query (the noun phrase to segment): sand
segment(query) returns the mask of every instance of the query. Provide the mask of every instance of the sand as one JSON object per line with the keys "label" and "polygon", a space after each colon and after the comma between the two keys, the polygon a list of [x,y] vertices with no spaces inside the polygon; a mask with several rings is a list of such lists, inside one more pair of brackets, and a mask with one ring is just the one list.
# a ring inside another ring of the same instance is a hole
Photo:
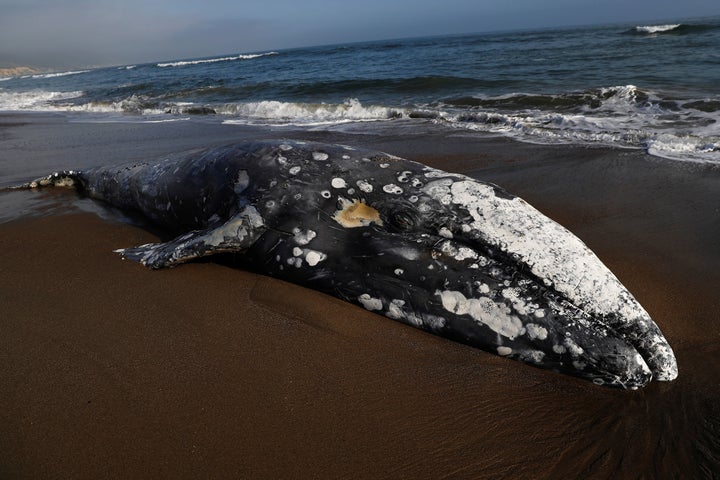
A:
{"label": "sand", "polygon": [[12,116],[0,117],[1,185],[57,169],[139,158],[241,138],[274,137],[307,138],[373,147],[450,170],[493,181],[524,198],[583,238],[649,311],[676,350],[681,374],[674,383],[655,383],[635,392],[611,389],[507,360],[418,331],[318,292],[212,262],[195,263],[164,271],[151,271],[121,259],[111,250],[156,240],[158,236],[70,193],[16,192],[0,196],[6,223],[0,224],[0,478],[664,478],[716,478],[720,469],[720,299],[717,293],[720,282],[720,170],[708,166],[676,164],[632,151],[564,146],[546,147],[455,134],[430,138],[407,135],[361,135],[227,127],[199,122],[194,125],[77,124],[54,116]]}

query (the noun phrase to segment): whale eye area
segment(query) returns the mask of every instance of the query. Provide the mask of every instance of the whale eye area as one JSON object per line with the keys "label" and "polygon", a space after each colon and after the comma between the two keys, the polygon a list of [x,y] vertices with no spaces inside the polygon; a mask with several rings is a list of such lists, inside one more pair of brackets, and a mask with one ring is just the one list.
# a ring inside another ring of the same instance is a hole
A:
{"label": "whale eye area", "polygon": [[414,217],[409,212],[403,211],[396,212],[392,212],[388,217],[388,226],[401,231],[406,231],[411,229],[415,227],[416,221]]}

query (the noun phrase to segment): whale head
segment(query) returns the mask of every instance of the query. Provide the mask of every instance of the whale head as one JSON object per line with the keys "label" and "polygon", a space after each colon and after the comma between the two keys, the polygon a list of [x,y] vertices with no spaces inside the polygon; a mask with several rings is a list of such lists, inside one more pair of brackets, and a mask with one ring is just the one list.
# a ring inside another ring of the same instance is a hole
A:
{"label": "whale head", "polygon": [[372,155],[349,148],[337,152],[309,144],[302,147],[317,151],[298,168],[287,146],[281,154],[289,169],[295,168],[281,198],[265,216],[279,218],[271,229],[286,233],[267,234],[256,248],[264,251],[273,248],[275,267],[264,261],[262,268],[270,273],[322,290],[388,317],[486,351],[548,369],[585,378],[599,384],[635,389],[653,380],[673,380],[678,372],[672,349],[642,306],[587,246],[579,238],[519,198],[492,184],[386,155]]}

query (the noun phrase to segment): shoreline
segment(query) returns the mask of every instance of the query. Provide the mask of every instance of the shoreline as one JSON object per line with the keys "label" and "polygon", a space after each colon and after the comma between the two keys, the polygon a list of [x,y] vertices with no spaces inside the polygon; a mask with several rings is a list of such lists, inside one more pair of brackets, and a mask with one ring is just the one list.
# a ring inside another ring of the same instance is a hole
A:
{"label": "shoreline", "polygon": [[[312,290],[211,262],[199,262],[164,271],[151,271],[121,259],[111,250],[157,240],[155,235],[65,191],[36,201],[51,211],[28,219],[16,212],[13,221],[0,224],[0,293],[6,313],[1,321],[0,415],[7,432],[0,441],[0,478],[82,477],[124,478],[140,476],[282,478],[301,476],[327,478],[467,478],[589,476],[708,476],[720,467],[720,442],[714,434],[720,424],[717,353],[720,349],[717,287],[720,283],[720,212],[716,202],[720,176],[717,168],[678,165],[633,151],[563,146],[542,146],[468,135],[364,135],[204,124],[113,124],[70,123],[56,117],[0,115],[0,146],[4,146],[3,186],[55,170],[130,160],[256,136],[305,139],[364,146],[497,183],[563,224],[587,243],[649,311],[677,352],[681,376],[673,383],[654,383],[636,392],[613,390],[510,361],[415,330]],[[28,206],[14,196],[31,192],[14,192],[11,204]]]}

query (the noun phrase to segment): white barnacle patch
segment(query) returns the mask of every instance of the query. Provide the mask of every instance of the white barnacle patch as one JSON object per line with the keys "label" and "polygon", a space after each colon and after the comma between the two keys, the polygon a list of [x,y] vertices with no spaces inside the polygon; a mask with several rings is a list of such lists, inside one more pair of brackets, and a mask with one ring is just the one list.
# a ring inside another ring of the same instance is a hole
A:
{"label": "white barnacle patch", "polygon": [[385,169],[389,167],[391,165],[388,163],[381,163],[380,162],[379,167]]}
{"label": "white barnacle patch", "polygon": [[411,203],[415,203],[420,199],[417,196],[413,195],[408,198],[408,199]]}
{"label": "white barnacle patch", "polygon": [[366,294],[362,294],[358,297],[358,301],[362,304],[364,308],[370,311],[375,311],[382,310],[383,306],[381,299],[371,297],[369,294],[365,293]]}
{"label": "white barnacle patch", "polygon": [[329,159],[329,155],[327,153],[321,152],[313,152],[312,155],[313,160],[318,161],[325,161]]}
{"label": "white barnacle patch", "polygon": [[399,256],[407,260],[413,261],[420,259],[420,252],[415,249],[407,247],[395,247],[393,248],[389,248],[387,251],[388,254]]}
{"label": "white barnacle patch", "polygon": [[233,188],[234,192],[239,195],[248,187],[250,183],[250,179],[248,173],[244,170],[239,170]]}
{"label": "white barnacle patch", "polygon": [[302,259],[298,257],[291,257],[287,259],[287,261],[288,265],[293,266],[297,268],[301,268],[302,266]]}
{"label": "white barnacle patch", "polygon": [[321,192],[321,196],[326,199],[330,199],[332,196],[331,192],[328,190],[324,190]]}
{"label": "white barnacle patch", "polygon": [[301,172],[301,167],[299,166],[294,166],[289,169],[290,176],[291,175],[296,175]]}
{"label": "white barnacle patch", "polygon": [[383,191],[386,193],[398,195],[402,194],[404,191],[402,188],[394,184],[388,184],[383,187]]}
{"label": "white barnacle patch", "polygon": [[327,256],[325,253],[313,250],[306,250],[304,251],[305,255],[305,260],[309,266],[315,266],[327,258]]}
{"label": "white barnacle patch", "polygon": [[387,317],[395,320],[399,320],[405,317],[403,310],[402,310],[405,304],[405,301],[397,299],[393,299],[388,306],[388,310],[386,314]]}
{"label": "white barnacle patch", "polygon": [[453,180],[449,178],[440,178],[440,179],[432,181],[424,186],[422,190],[432,198],[444,205],[450,205],[453,201],[453,196],[450,191],[450,187],[453,183]]}
{"label": "white barnacle patch", "polygon": [[417,178],[413,178],[411,182],[411,185],[416,188],[422,187],[424,183]]}
{"label": "white barnacle patch", "polygon": [[526,332],[520,319],[510,314],[509,308],[504,304],[499,304],[485,297],[468,299],[461,292],[448,290],[442,291],[437,290],[435,293],[440,299],[444,308],[450,312],[459,315],[468,315],[478,322],[485,325],[495,332],[512,340]]}
{"label": "white barnacle patch", "polygon": [[399,268],[398,268],[394,270],[395,275],[400,276],[404,274],[404,270]]}
{"label": "white barnacle patch", "polygon": [[542,340],[546,339],[548,334],[547,329],[537,324],[530,323],[525,326],[527,335],[530,339],[535,340],[535,339]]}
{"label": "white barnacle patch", "polygon": [[528,315],[533,305],[529,305],[521,296],[521,291],[516,288],[506,288],[501,291],[503,297],[510,301],[514,309],[518,314],[523,315]]}
{"label": "white barnacle patch", "polygon": [[545,356],[545,352],[538,350],[523,350],[518,352],[518,358],[523,361],[531,363],[540,364],[543,360]]}
{"label": "white barnacle patch", "polygon": [[344,179],[337,177],[332,179],[331,184],[333,188],[338,189],[346,188],[347,185]]}
{"label": "white barnacle patch", "polygon": [[[452,203],[465,208],[472,218],[468,225],[487,242],[498,247],[529,267],[532,273],[590,314],[612,315],[618,325],[650,321],[647,313],[620,282],[583,242],[570,232],[538,211],[518,197],[498,193],[497,187],[470,179],[465,178],[454,182],[446,189],[432,182],[425,187],[425,192],[437,201],[444,202],[449,191]],[[653,349],[659,351],[666,342],[659,335]]]}
{"label": "white barnacle patch", "polygon": [[446,227],[443,227],[439,229],[438,234],[440,236],[448,239],[452,239],[453,235],[451,231]]}
{"label": "white barnacle patch", "polygon": [[406,303],[404,300],[397,299],[393,299],[389,305],[386,313],[386,317],[396,320],[402,321],[413,326],[418,327],[423,325],[423,319],[415,313],[404,308]]}
{"label": "white barnacle patch", "polygon": [[281,155],[278,155],[277,160],[280,165],[286,165],[287,163],[287,158]]}
{"label": "white barnacle patch", "polygon": [[303,254],[303,250],[302,249],[298,247],[294,247],[292,253],[294,257],[298,257],[302,255]]}
{"label": "white barnacle patch", "polygon": [[464,246],[456,247],[453,243],[448,241],[444,241],[440,246],[440,251],[447,256],[452,257],[459,261],[463,261],[469,259],[475,259],[479,256],[475,251],[469,248]]}
{"label": "white barnacle patch", "polygon": [[503,356],[508,356],[512,354],[513,352],[512,348],[504,346],[499,346],[498,345],[497,350],[498,355]]}
{"label": "white barnacle patch", "polygon": [[286,144],[282,144],[280,145],[279,146],[280,150],[284,151],[288,151],[293,149],[294,148],[290,145]]}
{"label": "white barnacle patch", "polygon": [[410,177],[413,173],[410,171],[404,171],[399,174],[397,178],[398,182],[402,183],[406,183],[410,181]]}
{"label": "white barnacle patch", "polygon": [[293,237],[294,241],[299,245],[307,245],[317,236],[316,232],[312,230],[308,230],[304,231],[299,228],[293,229]]}
{"label": "white barnacle patch", "polygon": [[373,190],[373,186],[365,180],[359,180],[355,183],[361,191],[367,193],[371,193]]}
{"label": "white barnacle patch", "polygon": [[571,339],[569,338],[565,338],[564,343],[564,345],[572,356],[576,357],[582,355],[584,352],[583,348],[581,347]]}

